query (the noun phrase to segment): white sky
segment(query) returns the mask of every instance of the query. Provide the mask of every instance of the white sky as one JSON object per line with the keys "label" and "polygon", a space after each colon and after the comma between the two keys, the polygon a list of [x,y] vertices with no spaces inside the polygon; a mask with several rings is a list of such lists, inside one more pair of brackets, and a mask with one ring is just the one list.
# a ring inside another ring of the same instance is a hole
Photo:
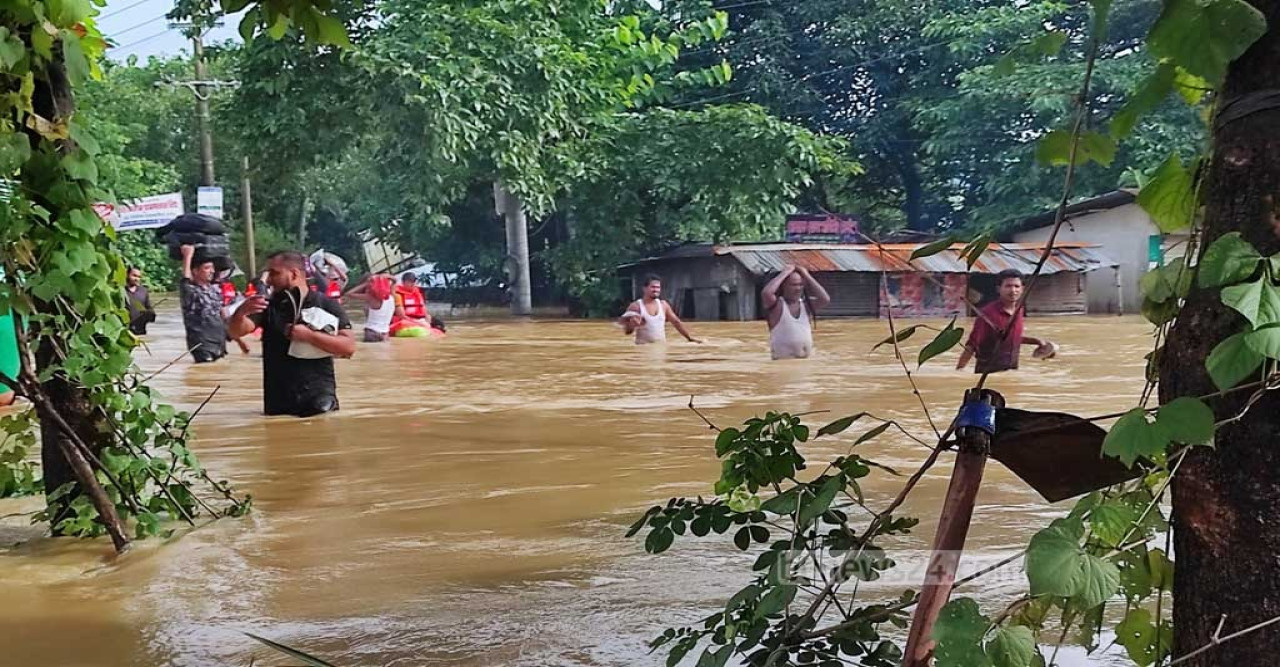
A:
{"label": "white sky", "polygon": [[[172,9],[172,0],[109,0],[98,16],[98,25],[105,36],[119,45],[107,52],[108,57],[117,60],[123,60],[135,54],[141,61],[152,55],[176,55],[182,52],[190,52],[190,43],[178,30],[170,29],[165,14]],[[224,41],[228,39],[239,40],[238,33],[239,16],[224,18],[225,25],[214,29],[206,38],[206,43]]]}

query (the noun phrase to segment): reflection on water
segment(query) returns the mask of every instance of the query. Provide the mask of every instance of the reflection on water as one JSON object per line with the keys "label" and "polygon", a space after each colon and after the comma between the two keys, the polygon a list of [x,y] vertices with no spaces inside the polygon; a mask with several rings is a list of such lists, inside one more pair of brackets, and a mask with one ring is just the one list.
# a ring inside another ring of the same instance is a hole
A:
{"label": "reflection on water", "polygon": [[[447,340],[410,339],[360,347],[357,359],[338,363],[342,412],[309,420],[261,417],[260,359],[237,356],[210,366],[177,365],[154,382],[168,399],[191,409],[218,386],[220,390],[198,420],[196,449],[211,469],[254,495],[256,511],[247,519],[219,521],[169,541],[141,543],[125,558],[112,563],[108,544],[44,539],[11,518],[0,529],[0,625],[10,639],[0,657],[2,665],[244,665],[262,652],[240,633],[249,630],[303,646],[344,665],[659,665],[665,660],[647,654],[646,641],[663,628],[701,617],[744,583],[752,560],[724,541],[683,541],[663,556],[645,556],[640,542],[622,539],[625,528],[648,504],[677,495],[707,494],[718,469],[706,426],[686,408],[691,395],[710,420],[728,425],[769,409],[830,412],[814,422],[865,410],[899,421],[921,436],[930,432],[890,352],[868,353],[887,333],[884,321],[820,321],[816,359],[770,363],[764,323],[692,323],[707,344],[638,348],[601,322],[488,320],[453,322]],[[1029,321],[1029,335],[1047,335],[1064,345],[1058,360],[1026,363],[1022,371],[993,377],[991,384],[1018,407],[1100,413],[1130,405],[1140,388],[1149,327],[1135,319],[1072,318]],[[1023,546],[1033,530],[1057,512],[996,463],[988,471],[969,543],[982,558],[999,558]],[[946,421],[971,376],[952,370],[953,356],[919,370],[917,379],[937,418]],[[904,507],[925,520],[904,548],[926,548],[949,470],[940,465]],[[144,369],[159,369],[181,350],[180,324],[167,312],[137,359]],[[889,432],[866,447],[868,457],[910,471],[927,451]],[[888,502],[902,482],[878,473],[864,484],[871,504]],[[1017,592],[1016,579],[969,590],[993,606]],[[840,442],[817,442],[805,450],[814,459],[836,456]],[[0,501],[0,515],[32,508],[35,500]]]}

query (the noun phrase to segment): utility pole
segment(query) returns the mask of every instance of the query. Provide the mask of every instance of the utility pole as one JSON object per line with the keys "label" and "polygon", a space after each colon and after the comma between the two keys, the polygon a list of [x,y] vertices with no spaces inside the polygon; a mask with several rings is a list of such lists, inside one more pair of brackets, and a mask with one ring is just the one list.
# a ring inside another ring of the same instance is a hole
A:
{"label": "utility pole", "polygon": [[195,29],[192,34],[195,75],[194,88],[197,106],[197,114],[201,139],[200,143],[201,151],[201,185],[208,186],[215,185],[213,152],[209,106],[209,97],[206,84],[206,67],[203,46],[203,32]]}
{"label": "utility pole", "polygon": [[[156,84],[188,87],[195,95],[198,126],[200,137],[200,186],[215,186],[211,115],[209,109],[210,90],[239,86],[239,81],[229,81],[211,80],[207,78],[207,66],[204,55],[203,34],[207,28],[195,23],[169,23],[170,28],[186,30],[193,42],[194,70],[195,79],[188,81],[178,81],[166,80]],[[214,22],[207,27],[219,26],[222,22]]]}
{"label": "utility pole", "polygon": [[531,315],[531,284],[526,216],[519,196],[511,192],[500,180],[494,183],[495,207],[498,214],[505,216],[507,247],[507,262],[508,279],[512,295],[511,307],[513,315],[526,316]]}
{"label": "utility pole", "polygon": [[246,241],[249,272],[247,273],[251,279],[257,276],[256,253],[252,205],[251,186],[248,157],[242,157],[241,197],[242,215],[244,223],[244,229]]}

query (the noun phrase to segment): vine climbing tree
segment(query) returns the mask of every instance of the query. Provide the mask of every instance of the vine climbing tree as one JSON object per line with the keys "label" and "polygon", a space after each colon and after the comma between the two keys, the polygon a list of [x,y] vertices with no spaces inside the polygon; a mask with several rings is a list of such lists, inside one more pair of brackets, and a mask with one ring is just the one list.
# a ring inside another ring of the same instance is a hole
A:
{"label": "vine climbing tree", "polygon": [[[74,89],[99,73],[99,62],[108,44],[92,20],[101,3],[88,0],[21,0],[0,6],[0,173],[5,187],[0,188],[0,260],[5,271],[0,310],[13,313],[22,367],[15,377],[0,377],[0,381],[31,402],[31,410],[3,418],[5,436],[20,447],[33,444],[38,428],[47,509],[37,517],[48,520],[54,534],[90,535],[109,534],[117,551],[126,549],[131,539],[165,532],[171,521],[194,522],[197,515],[238,515],[248,510],[250,499],[237,497],[227,483],[211,479],[186,445],[191,416],[159,402],[132,365],[131,350],[137,342],[124,325],[122,290],[124,267],[117,253],[115,233],[94,213],[93,204],[107,196],[98,185],[97,140],[75,114]],[[317,42],[343,42],[317,4],[296,0],[253,11],[245,20],[248,35],[261,27],[277,34],[296,24]]]}

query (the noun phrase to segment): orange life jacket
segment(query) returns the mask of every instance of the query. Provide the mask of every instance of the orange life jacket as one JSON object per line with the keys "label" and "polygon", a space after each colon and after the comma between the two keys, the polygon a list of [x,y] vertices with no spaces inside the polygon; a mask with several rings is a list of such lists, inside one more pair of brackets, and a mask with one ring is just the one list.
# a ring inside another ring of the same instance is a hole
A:
{"label": "orange life jacket", "polygon": [[249,282],[246,288],[245,294],[246,298],[254,297],[257,293],[257,289],[256,286],[253,282]]}
{"label": "orange life jacket", "polygon": [[235,301],[237,294],[234,284],[229,281],[225,281],[221,283],[221,290],[224,307],[230,304]]}
{"label": "orange life jacket", "polygon": [[426,319],[427,313],[426,300],[421,291],[416,285],[411,287],[402,284],[396,286],[396,295],[400,297],[400,304],[403,306],[405,317],[413,319]]}

